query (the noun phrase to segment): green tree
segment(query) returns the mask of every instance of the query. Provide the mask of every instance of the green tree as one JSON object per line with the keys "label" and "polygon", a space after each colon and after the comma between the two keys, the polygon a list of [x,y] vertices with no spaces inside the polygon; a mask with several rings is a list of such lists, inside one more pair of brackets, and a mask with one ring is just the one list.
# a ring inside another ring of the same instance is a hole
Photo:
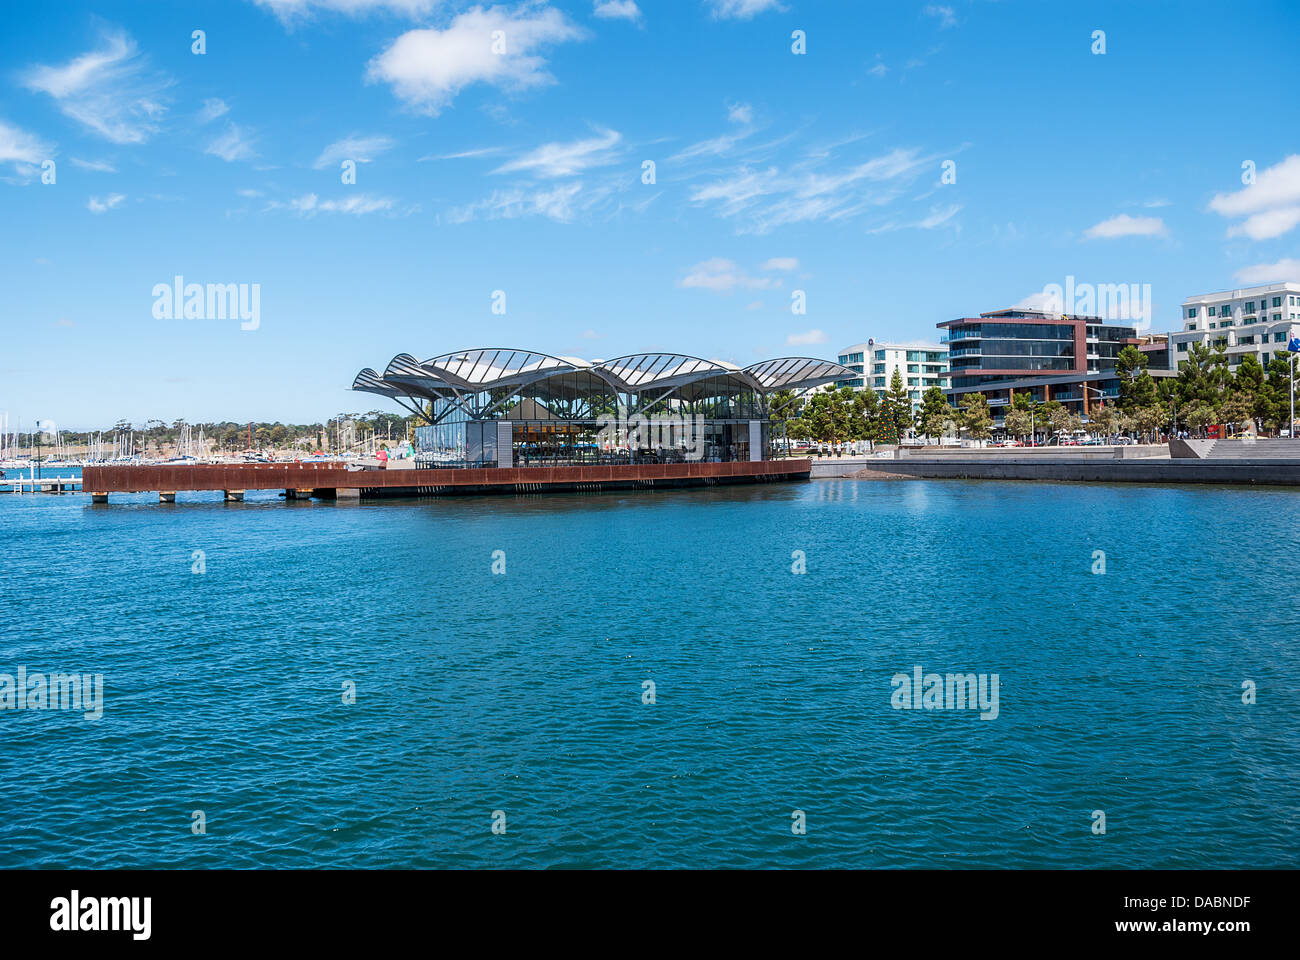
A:
{"label": "green tree", "polygon": [[881,400],[880,416],[885,433],[889,437],[885,443],[900,443],[912,421],[911,402],[904,384],[900,369],[896,367],[891,378],[889,390]]}
{"label": "green tree", "polygon": [[1233,427],[1236,433],[1242,425],[1253,424],[1253,411],[1254,407],[1253,398],[1243,393],[1234,391],[1224,402],[1220,409],[1219,417],[1224,423]]}
{"label": "green tree", "polygon": [[1119,425],[1119,413],[1113,405],[1103,405],[1093,411],[1091,415],[1091,423],[1095,430],[1103,437],[1108,439],[1117,432]]}
{"label": "green tree", "polygon": [[1149,358],[1136,347],[1130,344],[1121,349],[1116,359],[1115,369],[1119,382],[1119,407],[1126,412],[1139,408],[1153,405],[1157,398],[1155,384],[1148,371]]}
{"label": "green tree", "polygon": [[1008,410],[1004,417],[1004,426],[1007,434],[1021,439],[1030,433],[1033,422],[1033,418],[1028,410],[1016,408],[1014,404],[1012,409]]}
{"label": "green tree", "polygon": [[961,402],[961,415],[960,424],[971,439],[980,440],[986,440],[991,437],[993,421],[987,400],[982,393],[976,392],[964,396]]}
{"label": "green tree", "polygon": [[933,385],[925,391],[920,409],[917,414],[916,425],[918,431],[925,437],[942,437],[946,426],[954,420],[954,411],[940,388]]}
{"label": "green tree", "polygon": [[1215,408],[1225,400],[1224,394],[1231,377],[1228,370],[1226,353],[1222,347],[1212,348],[1204,344],[1193,343],[1188,352],[1188,358],[1180,363],[1178,382],[1179,399],[1189,407],[1194,400]]}
{"label": "green tree", "polygon": [[1286,429],[1290,416],[1291,388],[1291,354],[1286,351],[1279,351],[1271,357],[1267,370],[1267,378],[1256,398],[1255,414],[1271,429]]}
{"label": "green tree", "polygon": [[1186,424],[1196,433],[1203,435],[1207,426],[1215,422],[1217,418],[1216,410],[1214,406],[1202,400],[1194,399],[1187,404],[1180,415]]}

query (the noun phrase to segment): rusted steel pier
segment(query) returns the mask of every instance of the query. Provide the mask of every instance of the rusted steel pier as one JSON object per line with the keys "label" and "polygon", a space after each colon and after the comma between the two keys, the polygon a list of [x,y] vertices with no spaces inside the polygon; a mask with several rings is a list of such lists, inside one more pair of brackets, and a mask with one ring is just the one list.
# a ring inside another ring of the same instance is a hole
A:
{"label": "rusted steel pier", "polygon": [[610,489],[649,489],[808,480],[812,468],[810,459],[780,461],[549,467],[351,470],[337,463],[154,465],[85,466],[82,489],[91,494],[94,502],[104,503],[112,493],[158,492],[160,502],[174,502],[178,491],[222,491],[229,501],[242,500],[246,490],[284,490],[287,499],[344,499],[586,491]]}

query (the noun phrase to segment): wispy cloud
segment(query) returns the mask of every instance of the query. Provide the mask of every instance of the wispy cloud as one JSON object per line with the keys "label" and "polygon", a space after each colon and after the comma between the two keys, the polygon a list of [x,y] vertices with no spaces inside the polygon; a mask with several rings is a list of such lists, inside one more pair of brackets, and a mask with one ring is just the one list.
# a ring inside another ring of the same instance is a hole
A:
{"label": "wispy cloud", "polygon": [[0,163],[14,164],[15,168],[37,165],[52,156],[53,147],[40,137],[0,120]]}
{"label": "wispy cloud", "polygon": [[356,17],[378,12],[386,12],[413,18],[429,13],[441,0],[254,0],[258,5],[270,10],[284,23],[289,24],[299,20],[306,19],[319,12],[337,13]]}
{"label": "wispy cloud", "polygon": [[97,214],[101,214],[117,207],[123,203],[126,198],[124,194],[112,193],[103,198],[92,196],[88,199],[87,208],[91,213]]}
{"label": "wispy cloud", "polygon": [[957,25],[957,21],[953,7],[945,5],[933,4],[929,4],[923,8],[923,13],[927,16],[939,20],[939,29],[945,29],[953,27]]}
{"label": "wispy cloud", "polygon": [[172,81],[164,76],[148,74],[145,59],[138,54],[135,42],[123,30],[105,32],[101,46],[62,65],[39,65],[24,71],[20,80],[27,89],[48,94],[54,99],[63,113],[109,141],[122,144],[146,142],[158,130],[165,108],[162,95]]}
{"label": "wispy cloud", "polygon": [[[487,8],[476,7],[458,15],[446,29],[415,29],[402,34],[368,64],[367,80],[390,84],[394,94],[412,109],[436,116],[468,85],[483,83],[512,93],[555,82],[542,53],[553,45],[585,38],[586,31],[572,23],[558,8],[527,5],[511,10],[498,6]],[[494,34],[502,38],[506,52],[494,52]]]}
{"label": "wispy cloud", "polygon": [[321,199],[316,193],[308,193],[284,203],[277,201],[272,202],[268,209],[288,209],[300,215],[309,217],[321,213],[338,213],[359,216],[372,213],[392,211],[395,205],[394,201],[390,198],[363,193],[350,194],[342,199]]}
{"label": "wispy cloud", "polygon": [[783,11],[787,9],[777,0],[706,0],[706,4],[711,10],[714,19],[727,19],[746,20],[751,19],[761,13],[769,11]]}
{"label": "wispy cloud", "polygon": [[789,272],[798,269],[799,263],[798,258],[788,257],[778,257],[769,259],[762,265],[762,269],[766,271],[776,271]]}
{"label": "wispy cloud", "polygon": [[566,224],[608,198],[608,193],[604,190],[585,192],[581,181],[546,188],[524,187],[496,190],[487,199],[452,210],[448,216],[451,223],[464,223],[478,218],[493,219],[515,219],[532,216],[541,216]]}
{"label": "wispy cloud", "polygon": [[198,119],[200,123],[206,123],[218,118],[228,113],[229,109],[228,105],[220,98],[209,98],[204,100],[203,105],[198,114]]}
{"label": "wispy cloud", "polygon": [[554,178],[572,176],[592,167],[604,166],[613,162],[616,157],[615,149],[621,140],[621,134],[612,130],[601,130],[596,137],[568,142],[547,143],[527,153],[496,168],[493,173],[525,172],[541,178]]}
{"label": "wispy cloud", "polygon": [[208,144],[204,152],[218,157],[228,162],[233,162],[253,159],[258,155],[252,146],[253,142],[246,130],[232,122],[227,125],[226,131]]}
{"label": "wispy cloud", "polygon": [[89,161],[74,157],[69,159],[73,165],[85,170],[93,172],[116,173],[117,171],[111,164],[105,161]]}
{"label": "wispy cloud", "polygon": [[634,0],[594,0],[593,9],[593,16],[602,19],[622,19],[635,22],[641,19],[642,13]]}
{"label": "wispy cloud", "polygon": [[459,159],[465,159],[496,155],[505,151],[503,147],[489,147],[485,148],[479,148],[448,154],[431,154],[417,158],[417,162],[440,161]]}
{"label": "wispy cloud", "polygon": [[717,293],[729,294],[738,288],[749,289],[769,289],[780,285],[780,280],[768,277],[755,277],[748,274],[733,261],[725,258],[714,258],[695,264],[678,284],[682,287],[704,289]]}
{"label": "wispy cloud", "polygon": [[783,168],[774,164],[759,169],[749,165],[693,188],[689,199],[697,205],[712,208],[720,218],[735,220],[739,232],[765,233],[778,226],[799,222],[832,221],[853,217],[871,208],[891,203],[923,170],[937,161],[913,149],[896,149],[885,154],[847,167],[832,168],[833,157],[826,153],[807,156]]}
{"label": "wispy cloud", "polygon": [[1132,217],[1127,214],[1121,214],[1096,224],[1084,231],[1084,237],[1090,239],[1107,239],[1134,236],[1161,236],[1167,234],[1167,229],[1162,219],[1158,217]]}
{"label": "wispy cloud", "polygon": [[814,329],[806,332],[791,334],[786,339],[786,344],[794,346],[822,344],[828,342],[828,337],[821,329]]}
{"label": "wispy cloud", "polygon": [[731,122],[746,125],[752,124],[753,120],[753,109],[751,105],[747,103],[737,103],[733,104],[728,104],[728,118]]}
{"label": "wispy cloud", "polygon": [[352,160],[358,163],[368,163],[380,154],[389,150],[395,145],[395,141],[387,136],[378,135],[366,137],[354,136],[341,139],[327,146],[312,165],[317,170],[336,165],[345,160]]}
{"label": "wispy cloud", "polygon": [[1294,258],[1285,258],[1274,263],[1258,264],[1243,268],[1235,272],[1234,277],[1238,282],[1249,285],[1277,282],[1300,282],[1300,259]]}
{"label": "wispy cloud", "polygon": [[1210,202],[1210,209],[1227,218],[1246,217],[1244,221],[1229,228],[1228,236],[1246,236],[1254,240],[1270,239],[1288,232],[1300,222],[1300,154],[1292,154],[1281,162],[1258,173],[1255,183],[1237,192],[1216,194]]}

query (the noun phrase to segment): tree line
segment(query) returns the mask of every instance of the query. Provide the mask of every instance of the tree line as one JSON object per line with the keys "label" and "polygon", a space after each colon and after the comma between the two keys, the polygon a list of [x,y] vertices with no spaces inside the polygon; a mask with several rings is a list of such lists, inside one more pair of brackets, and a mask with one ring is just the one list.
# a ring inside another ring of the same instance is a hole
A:
{"label": "tree line", "polygon": [[[1089,396],[1089,423],[1058,400],[1034,400],[1028,391],[1016,392],[1004,416],[1003,432],[1010,437],[1048,436],[1082,430],[1085,426],[1098,436],[1153,440],[1162,433],[1177,430],[1203,436],[1210,425],[1223,425],[1234,431],[1276,432],[1288,428],[1292,383],[1291,355],[1284,350],[1272,354],[1266,370],[1253,354],[1245,354],[1233,373],[1224,347],[1193,344],[1176,377],[1151,377],[1148,357],[1133,345],[1124,346],[1117,358],[1118,397]],[[927,439],[956,435],[979,441],[993,438],[994,416],[984,393],[964,394],[955,408],[939,387],[928,388],[915,415],[899,369],[894,370],[888,391],[882,394],[846,387],[798,400],[790,393],[773,395],[773,419],[785,426],[787,437],[834,444],[855,440],[894,444],[910,432]]]}

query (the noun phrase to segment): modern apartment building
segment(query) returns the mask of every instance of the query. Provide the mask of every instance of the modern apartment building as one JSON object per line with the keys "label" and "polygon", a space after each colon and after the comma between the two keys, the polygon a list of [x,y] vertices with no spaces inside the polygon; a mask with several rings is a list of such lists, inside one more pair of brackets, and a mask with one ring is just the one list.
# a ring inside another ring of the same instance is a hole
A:
{"label": "modern apartment building", "polygon": [[1300,283],[1284,282],[1257,286],[1186,298],[1182,305],[1183,328],[1169,334],[1170,368],[1177,371],[1180,361],[1186,360],[1192,343],[1202,343],[1212,347],[1221,345],[1225,348],[1230,369],[1237,367],[1244,355],[1253,354],[1266,367],[1274,351],[1285,350],[1293,328],[1300,328]]}
{"label": "modern apartment building", "polygon": [[[1156,356],[1161,356],[1156,342],[1144,344],[1133,325],[1108,323],[1097,317],[1067,316],[1034,310],[1011,308],[940,323],[949,349],[950,386],[944,391],[956,407],[967,393],[983,392],[992,409],[996,427],[1018,391],[1027,392],[1036,401],[1057,400],[1086,419],[1095,404],[1119,397],[1119,381],[1115,374],[1115,360],[1125,345],[1153,348]],[[1164,368],[1151,371],[1153,376],[1174,375]]]}
{"label": "modern apartment building", "polygon": [[898,370],[906,388],[914,410],[919,408],[925,391],[931,387],[946,388],[948,375],[948,350],[940,343],[877,343],[873,338],[867,341],[844,348],[839,355],[839,362],[853,370],[861,376],[835,382],[837,387],[848,386],[857,389],[870,389],[882,396],[888,391],[894,371]]}

